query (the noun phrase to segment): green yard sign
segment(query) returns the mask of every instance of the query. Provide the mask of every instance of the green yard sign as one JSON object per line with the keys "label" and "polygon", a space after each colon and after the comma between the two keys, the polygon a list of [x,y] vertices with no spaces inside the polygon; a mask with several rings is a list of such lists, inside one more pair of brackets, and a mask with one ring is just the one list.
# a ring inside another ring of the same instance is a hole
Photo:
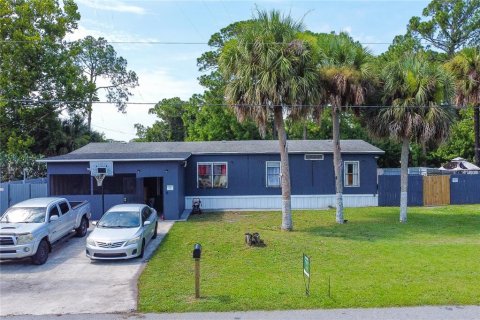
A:
{"label": "green yard sign", "polygon": [[309,295],[310,279],[310,257],[304,254],[303,255],[303,270],[304,280],[306,289],[306,293],[307,297]]}
{"label": "green yard sign", "polygon": [[310,277],[310,259],[307,255],[303,254],[303,268],[304,274],[306,277]]}

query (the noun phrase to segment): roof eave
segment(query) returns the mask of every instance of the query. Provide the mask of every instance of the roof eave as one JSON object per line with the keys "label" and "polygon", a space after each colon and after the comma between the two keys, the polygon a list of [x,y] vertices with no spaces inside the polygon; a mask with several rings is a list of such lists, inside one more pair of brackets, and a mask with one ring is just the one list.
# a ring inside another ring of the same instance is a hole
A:
{"label": "roof eave", "polygon": [[44,160],[42,159],[36,160],[36,162],[43,163],[76,162],[80,162],[101,161],[124,162],[129,161],[141,161],[139,162],[148,161],[164,161],[162,162],[171,161],[186,161],[189,157],[185,158],[147,158],[137,159],[133,158],[129,159],[105,159],[101,158],[89,159],[56,159],[50,160],[46,159]]}

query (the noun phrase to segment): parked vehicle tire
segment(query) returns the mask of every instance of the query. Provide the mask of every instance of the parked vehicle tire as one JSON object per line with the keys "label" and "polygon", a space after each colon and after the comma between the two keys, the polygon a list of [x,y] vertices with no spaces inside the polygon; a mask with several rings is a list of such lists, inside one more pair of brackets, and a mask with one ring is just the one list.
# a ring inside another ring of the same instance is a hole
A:
{"label": "parked vehicle tire", "polygon": [[74,235],[77,237],[83,237],[86,235],[88,228],[88,221],[86,217],[82,217],[79,227],[75,229],[76,234]]}
{"label": "parked vehicle tire", "polygon": [[156,239],[157,237],[157,232],[158,222],[156,222],[155,225],[154,234],[153,232],[152,239]]}
{"label": "parked vehicle tire", "polygon": [[138,258],[142,258],[144,257],[145,247],[145,240],[142,241],[142,246],[141,251],[138,257]]}
{"label": "parked vehicle tire", "polygon": [[49,246],[46,240],[42,239],[37,249],[36,253],[32,257],[32,263],[36,265],[42,265],[47,261],[49,252]]}

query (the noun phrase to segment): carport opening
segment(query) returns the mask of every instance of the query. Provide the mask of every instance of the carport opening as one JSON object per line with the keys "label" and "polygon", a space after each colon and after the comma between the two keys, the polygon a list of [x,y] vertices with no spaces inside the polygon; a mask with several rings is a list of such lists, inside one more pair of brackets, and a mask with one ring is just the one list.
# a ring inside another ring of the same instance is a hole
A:
{"label": "carport opening", "polygon": [[163,212],[163,177],[149,177],[144,179],[143,185],[144,187],[144,203],[156,209],[157,213],[162,216]]}

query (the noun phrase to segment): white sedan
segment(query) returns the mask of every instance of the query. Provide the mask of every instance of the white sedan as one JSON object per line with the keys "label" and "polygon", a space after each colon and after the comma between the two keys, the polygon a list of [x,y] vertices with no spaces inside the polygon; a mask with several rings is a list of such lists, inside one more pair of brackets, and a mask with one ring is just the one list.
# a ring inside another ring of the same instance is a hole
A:
{"label": "white sedan", "polygon": [[155,239],[157,235],[157,231],[158,219],[156,210],[144,204],[121,204],[110,208],[96,224],[96,228],[92,232],[87,239],[86,244],[86,255],[91,259],[102,259],[106,260],[115,259],[127,259],[137,257],[143,257],[146,246],[151,239]]}

